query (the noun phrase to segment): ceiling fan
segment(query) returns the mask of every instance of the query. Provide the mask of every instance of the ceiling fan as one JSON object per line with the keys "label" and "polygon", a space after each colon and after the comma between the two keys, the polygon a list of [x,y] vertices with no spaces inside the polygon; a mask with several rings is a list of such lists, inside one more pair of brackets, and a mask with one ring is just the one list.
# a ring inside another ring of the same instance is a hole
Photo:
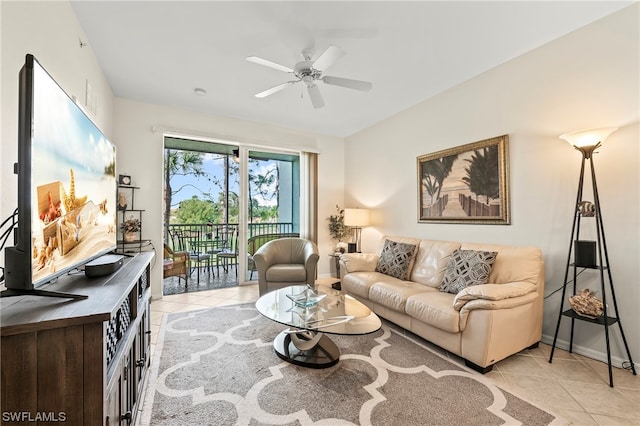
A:
{"label": "ceiling fan", "polygon": [[369,91],[372,87],[372,83],[364,81],[332,76],[324,76],[323,72],[336,62],[341,57],[346,53],[341,48],[331,45],[314,61],[312,58],[314,53],[312,49],[304,49],[302,52],[303,61],[299,62],[292,68],[279,64],[269,60],[254,56],[250,56],[246,58],[248,61],[292,74],[296,79],[282,83],[271,88],[256,94],[255,97],[262,98],[271,95],[297,83],[302,82],[307,88],[311,102],[314,108],[320,108],[325,105],[318,86],[315,82],[321,81],[326,84],[338,86],[363,91]]}

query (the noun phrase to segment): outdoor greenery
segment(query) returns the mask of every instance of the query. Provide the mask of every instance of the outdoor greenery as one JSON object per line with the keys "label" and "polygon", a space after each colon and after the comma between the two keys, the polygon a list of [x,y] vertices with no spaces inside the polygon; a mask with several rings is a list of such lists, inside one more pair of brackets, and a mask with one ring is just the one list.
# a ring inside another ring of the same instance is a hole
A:
{"label": "outdoor greenery", "polygon": [[187,224],[194,223],[205,223],[209,221],[217,223],[220,217],[220,212],[215,209],[213,204],[209,201],[199,199],[196,195],[192,198],[181,202],[179,207],[176,211],[176,215],[177,223]]}
{"label": "outdoor greenery", "polygon": [[250,222],[258,222],[262,223],[273,222],[278,222],[278,205],[268,206],[262,206],[254,199],[251,206],[250,211]]}
{"label": "outdoor greenery", "polygon": [[171,223],[171,212],[173,205],[172,201],[174,196],[180,192],[185,187],[173,188],[171,184],[172,178],[179,175],[185,176],[189,175],[196,176],[204,176],[203,163],[203,157],[201,153],[186,151],[177,151],[166,149],[165,154],[164,170],[165,174],[165,200],[164,223]]}
{"label": "outdoor greenery", "polygon": [[[237,188],[238,165],[229,154],[207,154],[199,152],[167,149],[165,153],[165,223],[237,223],[239,216],[239,198],[237,193],[228,187],[232,181]],[[260,200],[270,201],[278,199],[279,168],[277,162],[249,158],[249,222],[278,222],[278,207],[272,203],[265,205]],[[222,180],[204,170],[205,155],[214,155],[214,161],[219,160],[222,171]],[[171,184],[176,176],[192,176],[194,181],[206,179],[207,185],[196,185],[188,183],[176,188]],[[178,195],[188,187],[196,189],[199,194],[178,203],[174,202]]]}
{"label": "outdoor greenery", "polygon": [[[277,162],[273,162],[253,159],[249,158],[249,163],[249,223],[258,222],[278,222],[278,208],[277,203],[279,195],[279,168]],[[277,205],[260,205],[259,198],[269,202],[275,200]],[[260,167],[262,167],[262,173],[257,172]]]}

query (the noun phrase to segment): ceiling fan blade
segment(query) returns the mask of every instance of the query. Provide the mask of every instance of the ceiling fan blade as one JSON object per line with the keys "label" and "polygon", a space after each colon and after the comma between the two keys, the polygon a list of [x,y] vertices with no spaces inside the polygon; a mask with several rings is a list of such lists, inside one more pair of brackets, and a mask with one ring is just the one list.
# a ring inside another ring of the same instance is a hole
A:
{"label": "ceiling fan blade", "polygon": [[321,94],[319,88],[316,84],[312,84],[307,86],[311,102],[314,108],[319,109],[317,108],[321,108],[325,105]]}
{"label": "ceiling fan blade", "polygon": [[338,59],[342,57],[345,53],[341,48],[331,45],[315,60],[312,66],[318,70],[325,70],[335,63]]}
{"label": "ceiling fan blade", "polygon": [[298,81],[290,81],[283,83],[266,90],[256,94],[254,96],[258,98],[263,98],[265,97],[283,90],[289,86],[296,83]]}
{"label": "ceiling fan blade", "polygon": [[293,73],[293,69],[266,59],[254,56],[250,56],[246,58],[246,60],[254,63],[272,68],[282,71],[290,73]]}
{"label": "ceiling fan blade", "polygon": [[345,78],[329,76],[325,76],[321,78],[323,82],[330,85],[334,85],[357,90],[364,91],[369,91],[372,87],[372,83],[364,81]]}

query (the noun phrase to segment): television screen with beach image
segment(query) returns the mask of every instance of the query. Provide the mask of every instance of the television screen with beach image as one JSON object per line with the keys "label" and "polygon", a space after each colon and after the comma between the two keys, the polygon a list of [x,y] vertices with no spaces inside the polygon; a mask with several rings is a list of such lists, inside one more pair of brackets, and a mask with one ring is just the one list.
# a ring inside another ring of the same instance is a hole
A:
{"label": "television screen with beach image", "polygon": [[35,285],[45,283],[62,272],[71,270],[116,247],[116,194],[115,147],[81,109],[36,62],[34,66],[34,91],[31,156],[31,222],[32,280]]}

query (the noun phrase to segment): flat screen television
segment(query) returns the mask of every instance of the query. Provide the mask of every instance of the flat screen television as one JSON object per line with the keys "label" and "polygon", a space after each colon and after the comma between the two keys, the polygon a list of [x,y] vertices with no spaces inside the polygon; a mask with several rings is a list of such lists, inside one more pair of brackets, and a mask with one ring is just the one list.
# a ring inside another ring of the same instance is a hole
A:
{"label": "flat screen television", "polygon": [[[19,74],[19,100],[18,161],[14,168],[18,178],[18,214],[15,246],[5,248],[5,284],[8,295],[19,293],[47,295],[47,291],[36,289],[106,253],[113,251],[117,245],[116,228],[116,148],[76,103],[38,62],[33,55],[28,54]],[[74,296],[62,292],[62,296]]]}

